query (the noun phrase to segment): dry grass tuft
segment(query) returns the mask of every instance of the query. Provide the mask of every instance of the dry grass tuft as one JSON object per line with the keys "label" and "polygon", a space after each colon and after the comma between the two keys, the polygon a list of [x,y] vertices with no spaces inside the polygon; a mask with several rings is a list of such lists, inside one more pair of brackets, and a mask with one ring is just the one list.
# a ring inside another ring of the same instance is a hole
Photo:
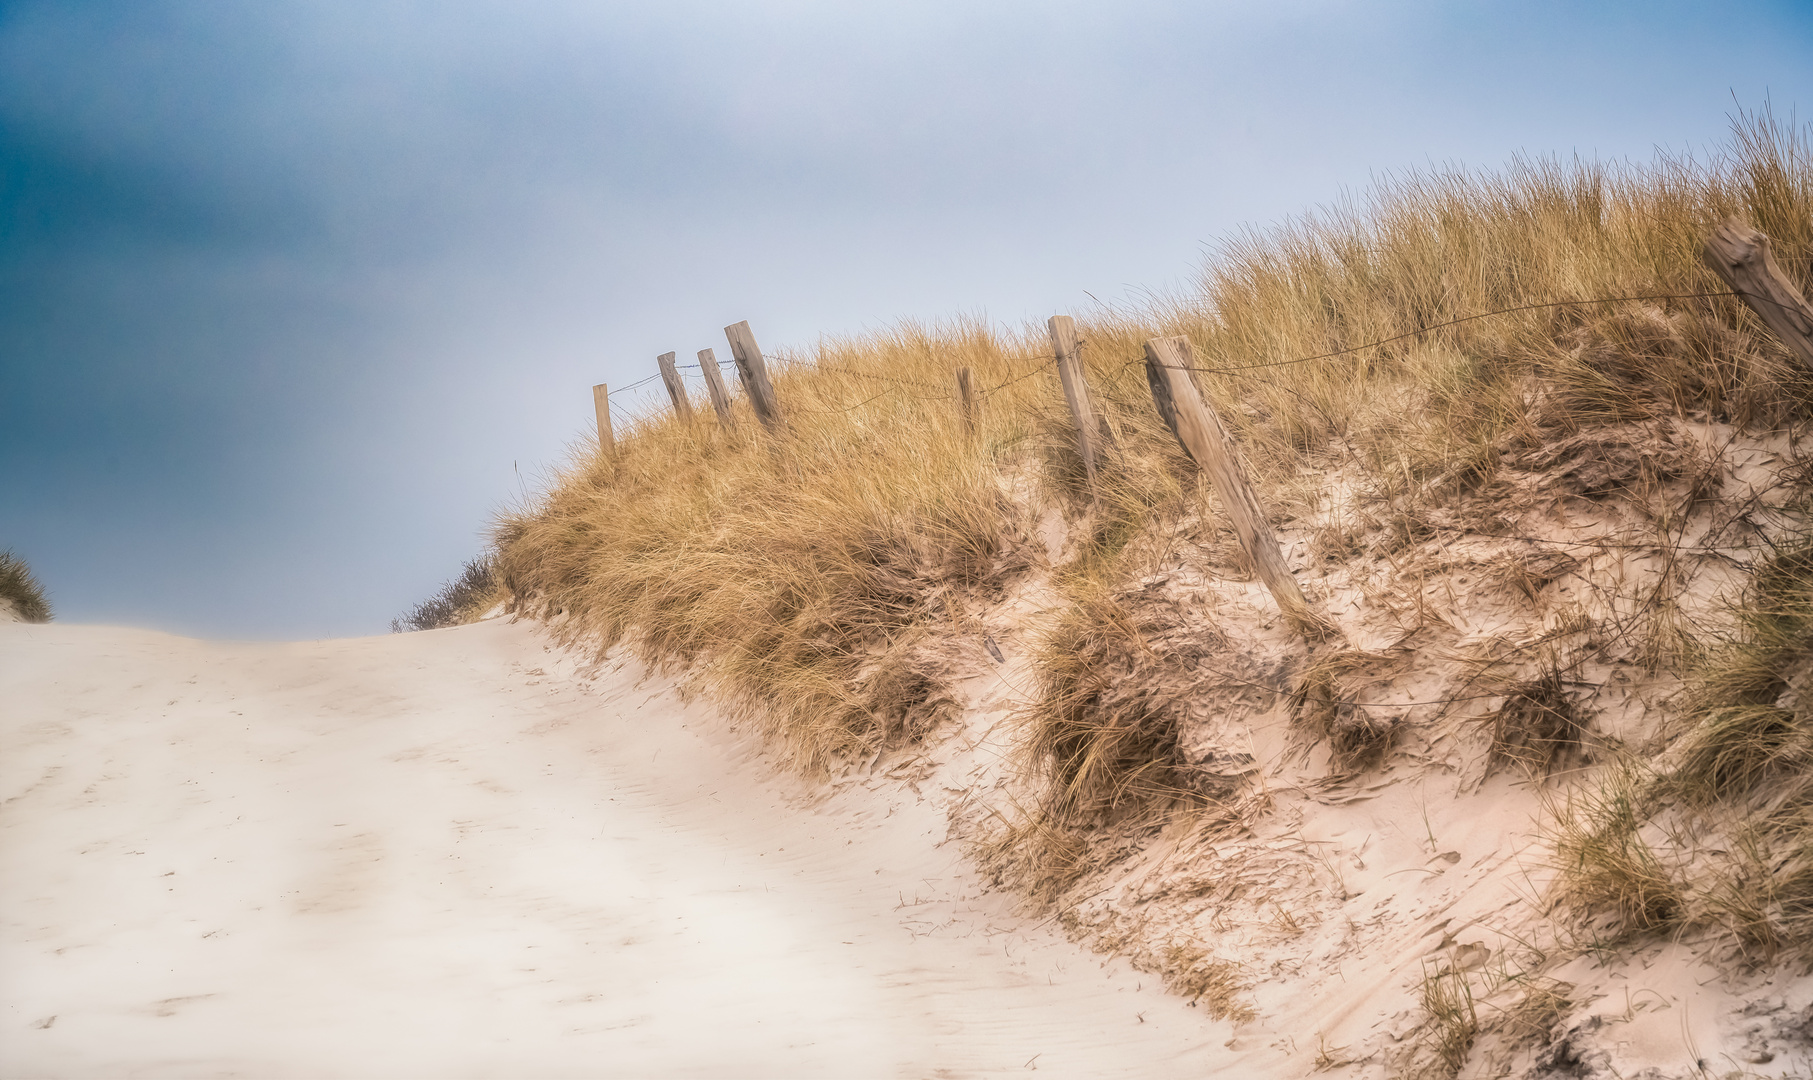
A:
{"label": "dry grass tuft", "polygon": [[1161,652],[1148,644],[1138,616],[1116,597],[1098,594],[1065,610],[1047,635],[1039,655],[1040,691],[1036,702],[1020,715],[1028,754],[1051,778],[1047,815],[1058,821],[1083,824],[1104,823],[1175,804],[1228,798],[1239,784],[1239,775],[1191,765],[1179,744],[1180,727],[1188,719],[1191,694],[1201,683],[1195,664],[1226,641],[1204,635]]}
{"label": "dry grass tuft", "polygon": [[1256,1015],[1243,996],[1246,989],[1239,964],[1217,958],[1193,945],[1172,945],[1162,953],[1164,978],[1168,988],[1202,1007],[1212,1018],[1242,1023],[1255,1019]]}
{"label": "dry grass tuft", "polygon": [[52,620],[52,613],[41,586],[24,562],[10,551],[0,551],[0,602],[9,603],[24,622],[43,623]]}
{"label": "dry grass tuft", "polygon": [[1709,709],[1699,724],[1682,739],[1676,762],[1665,778],[1667,788],[1697,806],[1744,800],[1766,784],[1799,776],[1813,763],[1813,732],[1790,711],[1771,704],[1748,704]]}
{"label": "dry grass tuft", "polygon": [[1423,1038],[1438,1064],[1438,1074],[1453,1077],[1465,1065],[1480,1030],[1480,1024],[1472,987],[1465,972],[1442,963],[1433,969],[1426,967],[1420,993],[1422,1008],[1428,1019]]}
{"label": "dry grass tuft", "polygon": [[1563,905],[1598,921],[1592,928],[1601,941],[1614,941],[1661,931],[1675,925],[1684,909],[1683,889],[1673,868],[1665,864],[1653,841],[1641,831],[1647,816],[1642,810],[1648,786],[1647,778],[1629,769],[1614,769],[1598,786],[1572,793],[1550,814],[1558,871],[1557,900]]}
{"label": "dry grass tuft", "polygon": [[1316,653],[1305,667],[1290,700],[1297,724],[1313,738],[1328,740],[1333,767],[1344,773],[1356,773],[1383,763],[1394,741],[1400,722],[1399,715],[1357,704],[1355,698],[1368,685],[1385,681],[1403,669],[1403,656],[1337,647]]}
{"label": "dry grass tuft", "polygon": [[1560,668],[1552,659],[1534,678],[1514,682],[1505,688],[1505,701],[1492,716],[1490,760],[1494,764],[1512,764],[1533,778],[1547,778],[1563,761],[1580,756],[1587,725],[1579,715],[1578,707],[1565,691]]}

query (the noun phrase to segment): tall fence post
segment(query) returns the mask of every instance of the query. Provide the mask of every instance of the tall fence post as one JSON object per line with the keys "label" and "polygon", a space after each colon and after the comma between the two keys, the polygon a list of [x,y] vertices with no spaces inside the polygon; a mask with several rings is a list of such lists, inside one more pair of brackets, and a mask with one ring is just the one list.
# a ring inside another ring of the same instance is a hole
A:
{"label": "tall fence post", "polygon": [[1308,636],[1323,637],[1329,630],[1328,624],[1312,613],[1296,579],[1292,575],[1241,462],[1238,450],[1213,408],[1201,396],[1189,370],[1196,366],[1192,346],[1184,336],[1149,339],[1145,344],[1147,377],[1158,411],[1191,458],[1205,471],[1219,496],[1242,547],[1284,614]]}
{"label": "tall fence post", "polygon": [[614,436],[611,423],[608,384],[600,383],[593,387],[599,446],[602,453],[608,456],[614,452]]}
{"label": "tall fence post", "polygon": [[676,416],[684,423],[690,423],[692,419],[692,409],[682,380],[674,363],[675,353],[669,352],[657,357],[661,378],[670,396]]}
{"label": "tall fence post", "polygon": [[1753,309],[1805,367],[1813,370],[1813,308],[1772,257],[1770,237],[1735,218],[1729,218],[1715,229],[1705,244],[1703,256],[1712,269]]}
{"label": "tall fence post", "polygon": [[770,430],[777,429],[782,419],[764,359],[747,321],[743,321],[724,328],[742,382],[758,418]]}
{"label": "tall fence post", "polygon": [[730,399],[727,391],[713,350],[708,348],[698,351],[697,356],[701,371],[707,384],[710,399],[721,426],[727,429],[733,425]]}
{"label": "tall fence post", "polygon": [[955,369],[961,412],[967,432],[973,437],[979,430],[979,409],[973,383],[972,369],[968,366],[961,366]]}
{"label": "tall fence post", "polygon": [[1099,428],[1090,400],[1080,361],[1080,344],[1073,319],[1066,315],[1054,315],[1047,322],[1063,392],[1078,432],[1079,450],[1083,460],[1092,498],[1100,502],[1096,478],[1098,450]]}

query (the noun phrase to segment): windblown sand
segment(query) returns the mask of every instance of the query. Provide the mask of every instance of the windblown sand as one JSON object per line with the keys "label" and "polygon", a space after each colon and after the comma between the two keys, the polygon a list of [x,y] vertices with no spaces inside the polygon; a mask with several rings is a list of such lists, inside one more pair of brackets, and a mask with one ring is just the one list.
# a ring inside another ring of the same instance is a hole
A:
{"label": "windblown sand", "polygon": [[727,1076],[1212,1075],[1235,1055],[1222,1046],[1229,1033],[1118,960],[1107,961],[1016,915],[1012,896],[983,890],[947,836],[946,814],[901,786],[842,784],[829,796],[779,774],[713,710],[629,665],[583,669],[524,626],[493,621],[456,629],[369,639],[286,644],[219,644],[121,628],[5,623],[0,638],[0,1074],[22,1076]]}

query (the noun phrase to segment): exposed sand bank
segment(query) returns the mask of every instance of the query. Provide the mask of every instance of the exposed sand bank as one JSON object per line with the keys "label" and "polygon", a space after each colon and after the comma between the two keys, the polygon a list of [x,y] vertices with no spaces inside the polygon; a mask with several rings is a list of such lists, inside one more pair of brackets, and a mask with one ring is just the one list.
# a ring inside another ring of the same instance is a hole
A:
{"label": "exposed sand bank", "polygon": [[1120,961],[1102,959],[1015,915],[1011,896],[984,892],[947,836],[946,813],[902,786],[845,784],[826,797],[772,771],[705,703],[683,704],[670,685],[629,668],[581,671],[524,625],[491,622],[450,630],[360,640],[220,645],[136,630],[68,625],[0,624],[0,1072],[8,1076],[960,1076],[1033,1071],[1061,1075],[1257,1075],[1223,1044],[1231,1034]]}

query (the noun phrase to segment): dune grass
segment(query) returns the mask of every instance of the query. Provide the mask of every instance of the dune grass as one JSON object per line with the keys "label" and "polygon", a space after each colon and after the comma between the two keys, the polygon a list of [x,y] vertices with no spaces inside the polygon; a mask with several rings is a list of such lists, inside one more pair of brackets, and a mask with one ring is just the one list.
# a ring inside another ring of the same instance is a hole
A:
{"label": "dune grass", "polygon": [[443,584],[437,593],[391,621],[390,628],[393,633],[399,633],[450,627],[473,621],[498,602],[499,592],[497,577],[490,559],[481,557],[467,562],[459,576]]}
{"label": "dune grass", "polygon": [[[1190,520],[1213,548],[1219,512],[1153,408],[1140,356],[1149,336],[1187,334],[1204,368],[1195,378],[1237,438],[1270,512],[1286,520],[1317,504],[1334,466],[1357,476],[1372,533],[1406,540],[1429,536],[1428,507],[1490,498],[1505,463],[1604,424],[1680,416],[1767,430],[1804,418],[1813,380],[1700,260],[1702,239],[1719,220],[1736,215],[1771,235],[1781,267],[1805,287],[1813,281],[1813,163],[1807,134],[1763,114],[1738,116],[1731,142],[1709,158],[1662,158],[1645,166],[1527,158],[1496,172],[1430,171],[1388,179],[1361,197],[1222,244],[1191,293],[1077,313],[1085,366],[1109,447],[1090,493],[1041,326],[993,328],[974,321],[908,325],[771,356],[787,430],[766,434],[739,399],[732,428],[653,413],[632,421],[611,457],[584,449],[543,498],[499,521],[497,573],[517,611],[549,620],[563,639],[602,648],[625,643],[653,664],[684,670],[768,729],[810,771],[918,737],[950,708],[947,681],[965,611],[1013,586],[1037,561],[1032,518],[1057,506],[1080,539],[1049,578],[1062,603],[1038,652],[1042,698],[1022,716],[1032,765],[1050,778],[1052,809],[1082,820],[1173,801],[1189,788],[1163,713],[1134,714],[1129,695],[1096,691],[1127,674],[1139,645],[1113,595],[1154,565],[1160,525]],[[1573,723],[1558,703],[1534,693],[1522,729],[1505,729],[1500,755],[1541,773],[1572,743]],[[956,404],[955,367],[970,366],[985,392],[974,432]],[[1351,749],[1360,768],[1384,736],[1367,736]],[[1237,550],[1221,543],[1225,573],[1244,573]]]}
{"label": "dune grass", "polygon": [[23,621],[38,623],[49,622],[52,618],[52,612],[41,585],[33,575],[26,563],[8,549],[0,552],[0,601],[9,603]]}
{"label": "dune grass", "polygon": [[585,459],[541,505],[504,521],[497,532],[501,577],[521,610],[554,620],[564,638],[607,646],[627,641],[653,663],[691,668],[725,699],[774,731],[808,771],[918,735],[950,706],[935,655],[955,597],[994,589],[1026,566],[1017,508],[1002,487],[999,468],[1025,434],[1022,414],[1034,393],[1030,380],[992,397],[980,434],[971,435],[955,407],[954,364],[968,363],[984,383],[997,384],[1025,371],[984,327],[959,325],[939,333],[909,327],[869,341],[824,343],[811,360],[775,363],[774,383],[787,411],[788,434],[770,439],[739,399],[732,429],[650,416],[632,424],[614,456]]}
{"label": "dune grass", "polygon": [[1711,647],[1691,682],[1677,737],[1667,754],[1651,767],[1622,766],[1552,817],[1555,823],[1562,896],[1612,940],[1647,934],[1694,931],[1726,936],[1751,958],[1813,951],[1813,539],[1763,558],[1734,608],[1733,630]]}

